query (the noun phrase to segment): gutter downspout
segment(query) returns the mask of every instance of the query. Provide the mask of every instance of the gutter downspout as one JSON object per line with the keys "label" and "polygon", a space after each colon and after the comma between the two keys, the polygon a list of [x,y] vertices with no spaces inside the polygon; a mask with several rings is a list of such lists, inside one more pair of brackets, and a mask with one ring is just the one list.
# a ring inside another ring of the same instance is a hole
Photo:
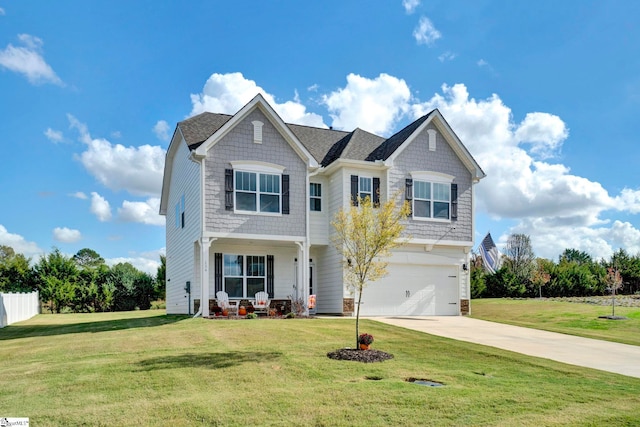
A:
{"label": "gutter downspout", "polygon": [[323,172],[324,168],[319,166],[315,171],[306,174],[306,201],[305,226],[306,228],[304,248],[301,243],[297,242],[304,256],[302,264],[302,280],[303,300],[305,303],[305,316],[309,315],[308,299],[309,293],[309,269],[310,245],[310,178]]}
{"label": "gutter downspout", "polygon": [[[200,298],[201,303],[198,312],[192,318],[203,316],[203,310],[205,306],[205,302],[203,301],[204,291],[204,278],[207,271],[206,264],[209,261],[203,259],[203,254],[205,251],[203,247],[204,239],[203,237],[204,233],[204,227],[205,211],[204,213],[205,201],[204,199],[205,195],[204,181],[205,175],[205,156],[196,155],[196,150],[191,150],[190,157],[189,155],[190,160],[200,165],[200,184],[201,190],[200,201],[201,205],[200,220],[200,237],[199,241],[200,251],[200,283],[201,287]],[[206,308],[208,313],[208,301],[206,301]]]}

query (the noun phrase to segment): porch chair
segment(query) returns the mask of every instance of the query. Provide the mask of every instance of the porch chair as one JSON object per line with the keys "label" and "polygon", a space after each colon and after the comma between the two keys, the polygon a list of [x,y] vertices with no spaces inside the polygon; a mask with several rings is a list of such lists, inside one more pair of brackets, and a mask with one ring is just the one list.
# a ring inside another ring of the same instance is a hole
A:
{"label": "porch chair", "polygon": [[253,304],[255,311],[262,311],[268,314],[269,310],[270,301],[269,296],[267,292],[262,291],[255,294],[255,300]]}
{"label": "porch chair", "polygon": [[223,291],[218,291],[216,294],[216,298],[218,306],[223,309],[226,307],[229,312],[229,314],[233,314],[237,315],[238,309],[237,301],[230,301],[227,293]]}

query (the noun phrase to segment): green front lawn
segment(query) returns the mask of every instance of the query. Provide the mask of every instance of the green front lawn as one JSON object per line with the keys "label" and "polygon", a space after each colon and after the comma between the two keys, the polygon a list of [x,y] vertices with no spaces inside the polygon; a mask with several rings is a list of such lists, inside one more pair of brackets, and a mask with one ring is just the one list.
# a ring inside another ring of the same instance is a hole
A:
{"label": "green front lawn", "polygon": [[[331,360],[325,353],[353,343],[354,319],[208,320],[169,316],[157,311],[98,314],[43,315],[0,330],[0,417],[29,417],[34,426],[108,425],[236,426],[414,426],[418,425],[459,426],[640,425],[640,379],[561,364],[496,349],[432,336],[367,320],[361,321],[361,331],[375,335],[374,348],[395,354],[394,360],[372,364]],[[446,384],[437,388],[425,387],[404,381],[410,377],[431,380]]]}
{"label": "green front lawn", "polygon": [[472,317],[480,319],[579,336],[636,345],[640,345],[640,307],[615,307],[615,316],[625,316],[627,320],[611,320],[598,318],[612,314],[611,306],[607,306],[542,299],[474,299],[471,304]]}

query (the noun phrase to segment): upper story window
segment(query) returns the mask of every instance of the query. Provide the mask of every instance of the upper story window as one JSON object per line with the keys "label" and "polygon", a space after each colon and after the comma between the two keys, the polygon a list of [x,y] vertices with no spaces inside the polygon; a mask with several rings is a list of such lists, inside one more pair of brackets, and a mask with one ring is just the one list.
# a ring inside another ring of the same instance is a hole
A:
{"label": "upper story window", "polygon": [[321,183],[310,183],[310,211],[321,211],[321,196],[322,198],[321,189]]}
{"label": "upper story window", "polygon": [[454,177],[449,175],[438,173],[418,172],[414,172],[411,179],[406,179],[406,197],[412,204],[412,215],[414,219],[426,219],[447,221],[457,219],[457,184],[452,183]]}
{"label": "upper story window", "polygon": [[225,170],[225,209],[244,213],[289,214],[289,175],[282,174],[284,168],[276,165],[267,164],[262,162],[231,162],[237,168]]}
{"label": "upper story window", "polygon": [[364,198],[369,197],[372,201],[372,178],[370,177],[361,177],[363,176],[359,177],[359,191],[358,193],[361,199],[366,199]]}
{"label": "upper story window", "polygon": [[235,171],[235,186],[236,210],[243,211],[271,213],[280,213],[280,200],[281,196],[280,187],[280,175],[240,171]]}
{"label": "upper story window", "polygon": [[431,182],[414,180],[413,185],[413,216],[420,218],[450,219],[450,185],[446,184]]}
{"label": "upper story window", "polygon": [[358,204],[358,198],[364,199],[368,196],[374,205],[374,206],[378,206],[380,201],[380,178],[376,177],[366,177],[355,175],[351,175],[350,181],[351,185],[351,201],[352,205],[357,206]]}

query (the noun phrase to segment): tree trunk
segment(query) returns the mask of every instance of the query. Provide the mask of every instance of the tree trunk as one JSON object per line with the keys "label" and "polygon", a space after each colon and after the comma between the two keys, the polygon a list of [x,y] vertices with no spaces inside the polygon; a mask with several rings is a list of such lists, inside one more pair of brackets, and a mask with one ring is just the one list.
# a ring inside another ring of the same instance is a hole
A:
{"label": "tree trunk", "polygon": [[356,329],[355,327],[356,335],[356,343],[355,348],[357,349],[359,348],[359,344],[358,340],[359,336],[359,318],[361,299],[363,287],[361,284],[358,294],[358,300],[356,310]]}

